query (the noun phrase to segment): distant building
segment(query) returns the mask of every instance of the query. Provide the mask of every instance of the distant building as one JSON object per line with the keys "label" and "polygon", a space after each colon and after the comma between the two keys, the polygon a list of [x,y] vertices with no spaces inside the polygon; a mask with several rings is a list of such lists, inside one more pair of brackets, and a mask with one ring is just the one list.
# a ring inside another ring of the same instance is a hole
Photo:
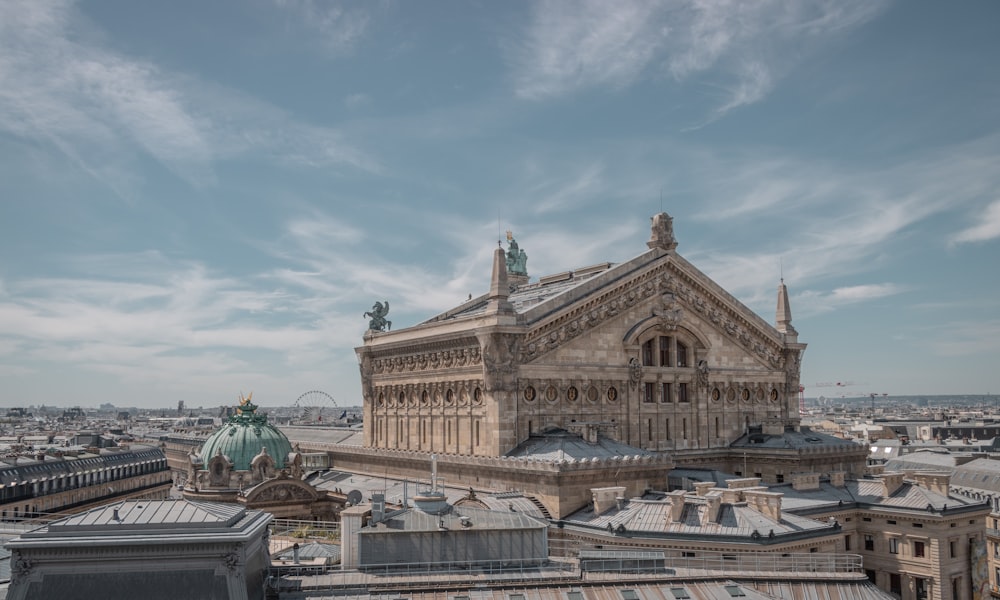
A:
{"label": "distant building", "polygon": [[51,452],[39,452],[30,456],[15,456],[0,459],[0,516],[3,520],[20,519],[46,513],[80,510],[94,505],[125,498],[166,498],[170,490],[172,477],[163,451],[159,447],[136,445],[106,449],[70,447]]}
{"label": "distant building", "polygon": [[229,504],[176,501],[134,500],[111,504],[60,520],[21,535],[5,544],[11,552],[11,582],[6,596],[7,600],[28,600],[46,598],[65,600],[133,600],[182,599],[189,600],[262,600],[269,562],[267,538],[270,515]]}

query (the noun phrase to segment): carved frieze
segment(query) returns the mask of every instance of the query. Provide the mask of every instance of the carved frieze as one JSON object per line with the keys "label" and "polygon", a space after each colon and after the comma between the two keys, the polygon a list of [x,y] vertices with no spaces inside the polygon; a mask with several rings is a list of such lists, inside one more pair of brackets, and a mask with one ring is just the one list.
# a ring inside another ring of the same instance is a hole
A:
{"label": "carved frieze", "polygon": [[[386,374],[419,372],[438,369],[482,365],[481,349],[477,346],[434,351],[400,356],[389,356],[369,359],[371,371],[375,375]],[[362,362],[362,376],[364,380],[366,365]]]}

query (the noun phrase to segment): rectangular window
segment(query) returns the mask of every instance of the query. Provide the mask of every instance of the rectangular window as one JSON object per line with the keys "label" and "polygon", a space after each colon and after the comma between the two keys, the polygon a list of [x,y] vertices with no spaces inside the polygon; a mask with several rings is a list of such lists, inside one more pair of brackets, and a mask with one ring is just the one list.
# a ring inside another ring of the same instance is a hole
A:
{"label": "rectangular window", "polygon": [[876,584],[876,572],[877,571],[868,569],[864,571],[868,579],[872,584]]}
{"label": "rectangular window", "polygon": [[889,538],[889,554],[899,554],[899,538]]}
{"label": "rectangular window", "polygon": [[687,347],[685,345],[678,341],[676,345],[676,367],[688,367],[687,351]]}
{"label": "rectangular window", "polygon": [[678,383],[678,402],[689,402],[688,395],[688,390],[687,383]]}
{"label": "rectangular window", "polygon": [[924,578],[915,578],[915,585],[914,587],[916,600],[927,600],[927,580]]}
{"label": "rectangular window", "polygon": [[652,419],[647,419],[647,440],[651,442],[653,441]]}
{"label": "rectangular window", "polygon": [[950,541],[949,542],[949,551],[951,559],[956,557],[956,544],[954,540]]}
{"label": "rectangular window", "polygon": [[715,417],[715,437],[720,437],[720,422],[719,417]]}
{"label": "rectangular window", "polygon": [[778,473],[778,474],[774,476],[774,482],[777,483],[785,483],[785,476],[780,473]]}
{"label": "rectangular window", "polygon": [[687,419],[683,417],[682,422],[682,439],[687,440],[688,438],[687,423]]}
{"label": "rectangular window", "polygon": [[897,595],[901,596],[902,587],[901,584],[901,575],[894,573],[890,573],[890,592]]}
{"label": "rectangular window", "polygon": [[665,439],[669,441],[672,437],[670,419],[668,418],[666,419],[665,420]]}
{"label": "rectangular window", "polygon": [[669,351],[670,345],[670,337],[661,336],[659,339],[659,350],[660,366],[668,367],[671,366],[670,361],[670,355]]}
{"label": "rectangular window", "polygon": [[642,344],[642,362],[643,366],[654,366],[653,361],[653,346],[654,340],[650,339]]}
{"label": "rectangular window", "polygon": [[874,536],[869,534],[864,534],[864,549],[867,551],[874,551]]}
{"label": "rectangular window", "polygon": [[672,383],[663,383],[661,391],[662,395],[660,401],[669,403],[673,401],[672,392]]}
{"label": "rectangular window", "polygon": [[925,546],[924,542],[919,541],[915,541],[913,547],[914,553],[914,557],[921,558],[925,557]]}
{"label": "rectangular window", "polygon": [[649,403],[654,402],[655,398],[655,383],[651,382],[646,382],[644,385],[644,396],[643,401]]}
{"label": "rectangular window", "polygon": [[849,552],[851,549],[851,536],[849,535],[845,535],[844,539],[845,543],[845,552]]}

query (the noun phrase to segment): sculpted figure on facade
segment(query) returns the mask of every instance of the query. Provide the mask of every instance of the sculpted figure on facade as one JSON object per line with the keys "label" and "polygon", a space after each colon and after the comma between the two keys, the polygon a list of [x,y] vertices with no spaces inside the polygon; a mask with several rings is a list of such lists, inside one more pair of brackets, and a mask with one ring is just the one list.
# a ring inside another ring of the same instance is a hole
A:
{"label": "sculpted figure on facade", "polygon": [[389,313],[389,303],[387,299],[384,304],[382,302],[376,301],[373,306],[371,311],[365,312],[362,316],[371,318],[369,324],[369,330],[374,331],[384,331],[391,330],[391,322],[384,318]]}
{"label": "sculpted figure on facade", "polygon": [[683,312],[673,295],[674,294],[666,293],[661,296],[660,305],[653,309],[653,315],[659,318],[661,326],[664,330],[669,331],[675,330],[682,320],[683,316]]}
{"label": "sculpted figure on facade", "polygon": [[515,387],[516,359],[518,352],[518,336],[507,334],[491,334],[480,337],[481,349],[480,353],[484,369],[484,378],[486,391],[512,391]]}
{"label": "sculpted figure on facade", "polygon": [[508,248],[505,259],[508,273],[516,275],[527,275],[526,265],[527,257],[524,249],[520,249],[511,231],[507,231]]}

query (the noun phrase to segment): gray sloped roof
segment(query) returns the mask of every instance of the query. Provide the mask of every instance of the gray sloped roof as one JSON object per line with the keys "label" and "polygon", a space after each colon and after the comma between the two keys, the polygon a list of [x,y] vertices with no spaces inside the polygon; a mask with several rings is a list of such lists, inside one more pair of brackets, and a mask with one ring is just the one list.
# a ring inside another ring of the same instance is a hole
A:
{"label": "gray sloped roof", "polygon": [[649,451],[622,443],[606,437],[598,435],[597,443],[589,443],[580,436],[563,430],[556,429],[551,431],[533,435],[506,454],[511,457],[524,457],[542,460],[574,460],[579,461],[597,458],[608,458],[616,456],[652,456]]}
{"label": "gray sloped roof", "polygon": [[992,493],[1000,493],[1000,460],[985,458],[978,458],[956,467],[952,474],[951,485],[962,490],[980,490]]}
{"label": "gray sloped roof", "polygon": [[834,505],[841,501],[845,503],[857,503],[874,507],[880,506],[924,510],[931,506],[936,510],[940,510],[946,506],[952,508],[981,504],[979,502],[954,494],[943,495],[905,480],[897,490],[887,497],[883,496],[883,482],[878,479],[848,480],[843,487],[839,488],[826,482],[821,482],[820,487],[814,490],[796,490],[789,484],[769,486],[770,491],[783,493],[782,504],[783,510],[806,510],[810,508]]}
{"label": "gray sloped roof", "polygon": [[[570,271],[560,275],[553,275],[542,277],[536,282],[519,286],[510,295],[508,299],[516,312],[522,313],[531,308],[549,300],[579,286],[612,267],[612,263],[602,263],[602,264]],[[430,319],[425,323],[476,316],[484,313],[488,302],[488,296],[484,295],[472,299],[445,313],[440,314]]]}
{"label": "gray sloped roof", "polygon": [[703,513],[708,507],[696,497],[686,502],[679,521],[673,521],[670,517],[671,506],[669,502],[658,500],[632,499],[620,509],[614,508],[599,515],[594,515],[592,507],[588,507],[570,516],[567,522],[603,528],[623,526],[631,532],[666,533],[749,537],[755,532],[766,533],[772,530],[777,534],[827,529],[828,525],[809,518],[783,513],[780,520],[775,520],[748,506],[744,503],[722,504],[716,520],[702,523]]}

